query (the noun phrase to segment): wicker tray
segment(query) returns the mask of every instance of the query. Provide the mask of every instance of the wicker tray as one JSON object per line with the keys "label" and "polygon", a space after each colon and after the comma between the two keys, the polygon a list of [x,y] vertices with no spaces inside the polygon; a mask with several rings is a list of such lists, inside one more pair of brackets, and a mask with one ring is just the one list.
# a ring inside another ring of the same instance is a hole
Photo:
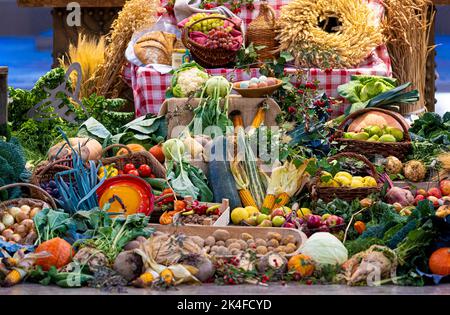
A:
{"label": "wicker tray", "polygon": [[310,186],[311,198],[314,200],[322,199],[326,202],[330,202],[336,198],[342,199],[347,201],[351,201],[355,199],[362,199],[366,197],[371,194],[380,192],[383,185],[379,182],[380,178],[373,164],[366,158],[362,155],[350,152],[343,152],[329,158],[328,161],[330,162],[342,158],[351,158],[359,160],[365,163],[369,168],[371,173],[370,175],[374,177],[378,184],[377,186],[371,187],[352,188],[348,187],[323,187],[319,186],[320,180],[320,169],[313,180],[313,184]]}
{"label": "wicker tray", "polygon": [[156,177],[161,178],[166,178],[166,171],[164,167],[153,155],[146,151],[132,152],[126,145],[118,144],[114,144],[105,148],[102,152],[102,157],[110,150],[116,148],[123,148],[129,152],[124,155],[117,156],[111,157],[105,157],[101,159],[101,164],[106,165],[112,164],[114,163],[117,168],[122,169],[126,164],[131,163],[135,164],[137,168],[138,167],[143,164],[149,165]]}
{"label": "wicker tray", "polygon": [[[409,136],[408,127],[404,120],[391,111],[379,108],[367,108],[355,112],[346,117],[339,127],[334,136],[334,140],[338,143],[339,146],[344,145],[345,147],[342,151],[349,152],[353,152],[362,154],[366,156],[381,155],[386,157],[389,156],[395,156],[402,160],[404,160],[412,148],[410,134]],[[377,111],[389,115],[395,119],[402,127],[404,135],[404,141],[392,143],[390,142],[372,142],[360,140],[346,139],[344,137],[345,128],[347,128],[351,121],[363,114],[373,111]]]}
{"label": "wicker tray", "polygon": [[[30,182],[35,186],[41,187],[41,183],[50,181],[55,179],[55,174],[60,172],[67,171],[72,169],[72,159],[68,158],[66,159],[61,159],[53,161],[48,161],[38,166],[33,173]],[[30,190],[31,196],[40,199],[46,198],[46,195],[42,194],[42,190],[34,188],[36,187],[31,187]]]}
{"label": "wicker tray", "polygon": [[189,38],[189,34],[193,26],[203,21],[211,19],[217,19],[226,20],[233,24],[237,30],[238,30],[244,35],[240,26],[236,24],[233,20],[225,17],[215,16],[213,17],[207,17],[200,19],[196,21],[191,25],[187,27],[183,28],[181,38],[184,45],[190,52],[196,62],[202,66],[208,68],[215,68],[224,67],[232,63],[235,59],[237,55],[238,51],[225,50],[221,48],[214,49],[205,47],[197,43]]}
{"label": "wicker tray", "polygon": [[[295,252],[286,255],[287,258],[291,257],[299,253],[300,249],[308,238],[301,230],[285,228],[263,227],[252,227],[230,226],[225,227],[205,226],[186,226],[163,225],[155,224],[151,224],[148,226],[155,228],[156,231],[164,232],[169,234],[182,233],[191,236],[198,236],[205,238],[213,234],[217,229],[227,230],[230,234],[232,238],[239,238],[241,233],[249,233],[255,238],[261,238],[265,239],[268,232],[276,232],[285,237],[289,235],[293,235],[299,245]],[[230,258],[234,256],[226,256]]]}

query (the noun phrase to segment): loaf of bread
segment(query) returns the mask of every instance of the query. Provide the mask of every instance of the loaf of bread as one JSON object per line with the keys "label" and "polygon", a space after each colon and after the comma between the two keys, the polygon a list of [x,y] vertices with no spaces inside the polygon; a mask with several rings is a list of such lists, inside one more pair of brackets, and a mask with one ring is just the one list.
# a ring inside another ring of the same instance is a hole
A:
{"label": "loaf of bread", "polygon": [[134,47],[135,54],[140,61],[144,64],[162,64],[171,65],[171,57],[174,47],[176,40],[176,36],[173,34],[160,31],[155,31],[144,35],[137,41]]}

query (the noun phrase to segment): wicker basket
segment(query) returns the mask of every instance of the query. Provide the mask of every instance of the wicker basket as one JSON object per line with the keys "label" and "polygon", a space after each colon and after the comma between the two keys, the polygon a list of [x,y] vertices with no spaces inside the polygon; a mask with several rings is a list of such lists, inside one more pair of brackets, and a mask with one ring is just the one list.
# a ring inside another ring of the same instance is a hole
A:
{"label": "wicker basket", "polygon": [[[41,199],[29,198],[20,198],[8,200],[0,203],[0,215],[11,207],[19,207],[25,204],[33,208],[38,207],[42,209],[50,207],[54,209],[57,209],[54,199],[44,190],[37,186],[31,184],[25,183],[15,183],[13,184],[5,185],[0,187],[0,191],[12,188],[19,187],[25,187],[31,190],[40,190],[41,195],[45,197]],[[33,245],[36,239],[32,237],[28,236],[22,239],[19,243],[23,245]]]}
{"label": "wicker basket", "polygon": [[279,44],[276,39],[276,14],[273,8],[265,1],[261,1],[259,14],[249,25],[247,31],[247,42],[248,44],[252,43],[256,46],[264,46],[266,47],[258,51],[259,59],[262,62],[269,59],[277,58],[278,54],[277,51]]}
{"label": "wicker basket", "polygon": [[153,155],[146,151],[132,152],[126,145],[118,144],[114,144],[105,148],[102,152],[102,156],[104,156],[106,152],[114,148],[125,148],[128,152],[127,154],[118,156],[110,157],[105,157],[101,159],[103,165],[115,164],[118,169],[123,169],[126,164],[132,163],[138,167],[143,164],[149,165],[156,177],[161,178],[166,178],[166,171],[164,167]]}
{"label": "wicker basket", "polygon": [[328,160],[329,162],[343,158],[350,158],[362,161],[369,167],[370,171],[372,177],[374,177],[378,184],[376,187],[363,187],[359,188],[343,187],[323,187],[319,186],[320,180],[320,170],[314,179],[312,184],[310,188],[311,192],[311,196],[313,200],[321,199],[325,201],[325,202],[329,202],[337,198],[348,201],[351,201],[355,199],[362,199],[366,197],[371,194],[380,192],[382,188],[382,183],[380,183],[380,179],[378,174],[374,166],[368,159],[361,155],[356,153],[348,152],[343,152],[329,158]]}
{"label": "wicker basket", "polygon": [[[344,145],[343,151],[348,152],[356,152],[368,156],[381,155],[386,157],[389,156],[395,156],[402,160],[404,160],[412,148],[410,134],[409,136],[408,127],[404,120],[391,111],[379,108],[367,108],[355,112],[346,117],[339,127],[334,136],[334,140],[340,145]],[[344,131],[348,124],[357,117],[371,111],[376,111],[384,113],[392,117],[401,125],[404,134],[404,138],[402,142],[373,142],[349,139],[344,138]]]}
{"label": "wicker basket", "polygon": [[[33,173],[31,179],[31,184],[40,188],[42,183],[47,182],[51,180],[54,180],[56,173],[67,171],[72,169],[72,162],[73,162],[71,158],[67,158],[65,159],[61,159],[53,161],[48,161],[38,166]],[[46,197],[46,195],[42,193],[42,189],[36,189],[32,186],[30,189],[31,196],[35,198],[42,199]]]}
{"label": "wicker basket", "polygon": [[214,49],[205,47],[197,43],[189,38],[189,34],[192,27],[196,24],[209,19],[219,19],[226,20],[233,24],[237,30],[238,30],[242,33],[241,27],[232,20],[225,17],[215,16],[213,17],[207,17],[200,19],[196,21],[191,25],[187,27],[183,28],[181,37],[184,45],[189,50],[195,61],[204,67],[209,68],[215,68],[224,67],[230,64],[235,61],[238,51],[225,50],[221,48]]}

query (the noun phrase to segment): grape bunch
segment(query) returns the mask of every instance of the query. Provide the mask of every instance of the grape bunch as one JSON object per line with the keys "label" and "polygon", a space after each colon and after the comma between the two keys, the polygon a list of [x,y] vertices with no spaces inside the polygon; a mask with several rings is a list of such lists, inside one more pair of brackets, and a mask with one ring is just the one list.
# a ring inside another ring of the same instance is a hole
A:
{"label": "grape bunch", "polygon": [[[207,34],[210,30],[218,28],[223,26],[224,24],[224,20],[218,19],[209,19],[200,22],[194,25],[193,24],[192,30],[195,31],[204,32],[202,33]],[[198,13],[194,15],[193,15],[186,24],[186,27],[190,26],[195,22],[203,18],[208,17],[223,17],[223,15],[219,14],[214,14]]]}
{"label": "grape bunch", "polygon": [[228,32],[230,31],[222,27],[221,28],[210,30],[208,33],[208,38],[205,45],[207,48],[216,49],[221,48],[227,50],[232,50],[232,48],[235,44],[235,40],[233,36]]}

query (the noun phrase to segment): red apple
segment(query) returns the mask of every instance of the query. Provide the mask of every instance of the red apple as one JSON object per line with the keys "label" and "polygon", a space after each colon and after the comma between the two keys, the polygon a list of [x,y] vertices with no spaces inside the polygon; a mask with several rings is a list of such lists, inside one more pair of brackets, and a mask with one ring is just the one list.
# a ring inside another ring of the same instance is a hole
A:
{"label": "red apple", "polygon": [[450,180],[442,180],[440,183],[440,189],[442,193],[442,195],[449,196],[450,194]]}
{"label": "red apple", "polygon": [[271,217],[272,219],[277,216],[281,216],[284,217],[285,215],[284,211],[282,210],[284,209],[278,208],[276,209],[271,213]]}
{"label": "red apple", "polygon": [[439,199],[434,196],[431,196],[427,197],[428,200],[432,202],[434,207],[439,207]]}
{"label": "red apple", "polygon": [[325,222],[327,226],[332,227],[336,226],[338,223],[338,219],[339,219],[336,215],[332,215],[328,217]]}
{"label": "red apple", "polygon": [[287,228],[296,228],[295,224],[290,222],[285,222],[282,227]]}
{"label": "red apple", "polygon": [[442,195],[440,189],[435,187],[436,188],[432,188],[428,190],[428,194],[429,196],[433,196],[437,198],[438,199],[442,197]]}
{"label": "red apple", "polygon": [[417,205],[420,201],[425,200],[425,196],[420,194],[421,195],[417,195],[415,198],[414,205]]}
{"label": "red apple", "polygon": [[421,196],[427,197],[428,195],[428,194],[425,189],[418,189],[416,192],[416,196],[419,195],[423,195]]}

